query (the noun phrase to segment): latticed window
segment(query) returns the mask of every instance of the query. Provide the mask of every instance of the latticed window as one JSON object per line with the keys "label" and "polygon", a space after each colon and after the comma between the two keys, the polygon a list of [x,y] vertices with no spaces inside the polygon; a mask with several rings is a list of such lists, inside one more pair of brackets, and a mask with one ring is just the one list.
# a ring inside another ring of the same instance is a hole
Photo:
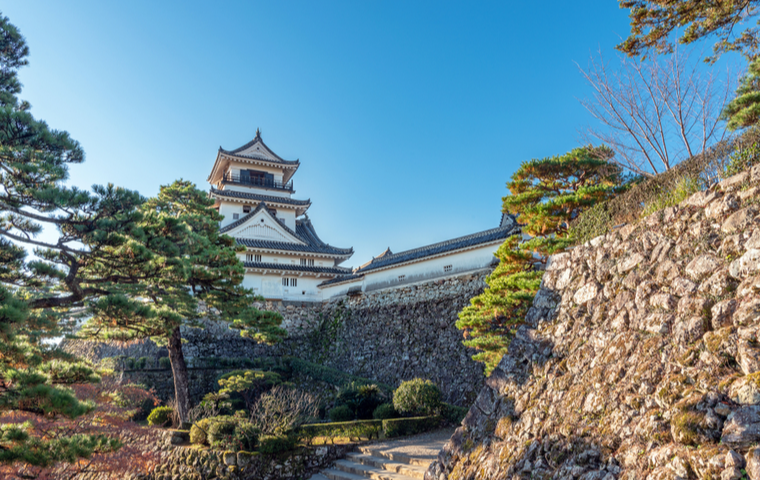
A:
{"label": "latticed window", "polygon": [[261,255],[257,254],[246,254],[246,261],[249,262],[260,262],[263,260],[262,259]]}
{"label": "latticed window", "polygon": [[309,259],[301,258],[300,260],[300,264],[303,266],[314,266],[314,259]]}
{"label": "latticed window", "polygon": [[297,278],[293,278],[283,277],[282,282],[283,286],[289,286],[293,287],[297,286]]}

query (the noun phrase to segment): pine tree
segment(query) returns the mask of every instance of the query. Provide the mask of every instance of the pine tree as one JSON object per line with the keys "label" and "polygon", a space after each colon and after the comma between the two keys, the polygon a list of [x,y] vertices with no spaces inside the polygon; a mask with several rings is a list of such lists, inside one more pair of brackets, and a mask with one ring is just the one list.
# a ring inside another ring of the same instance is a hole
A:
{"label": "pine tree", "polygon": [[251,291],[243,287],[244,267],[237,257],[234,238],[219,233],[220,214],[211,207],[214,201],[190,182],[179,180],[170,185],[161,187],[159,195],[146,201],[140,208],[142,219],[129,242],[115,247],[111,253],[115,257],[132,257],[136,260],[119,272],[121,278],[130,280],[113,287],[110,294],[93,303],[93,316],[81,334],[112,338],[125,339],[150,337],[168,348],[175,385],[175,403],[181,422],[188,420],[189,402],[187,368],[182,350],[180,326],[202,327],[201,318],[227,321],[244,336],[260,342],[273,343],[285,337],[285,331],[279,326],[283,318],[277,313],[257,310],[252,305],[256,299]]}
{"label": "pine tree", "polygon": [[485,374],[489,375],[507,351],[515,331],[522,323],[539,287],[545,264],[549,256],[563,250],[572,244],[568,231],[569,222],[586,209],[618,192],[622,181],[620,168],[608,162],[612,154],[608,148],[587,146],[575,149],[563,155],[524,162],[507,183],[510,194],[503,198],[503,212],[516,215],[523,233],[531,238],[523,243],[518,235],[508,238],[494,254],[501,262],[486,279],[487,287],[483,293],[471,299],[471,304],[460,312],[457,327],[463,331],[464,345],[479,350],[472,358],[485,364]]}
{"label": "pine tree", "polygon": [[727,121],[727,129],[734,130],[754,126],[760,121],[760,59],[752,61],[749,65],[748,70],[742,79],[736,93],[736,97],[727,105],[722,114],[722,119]]}
{"label": "pine tree", "polygon": [[[43,343],[44,338],[61,335],[61,307],[81,305],[85,298],[99,293],[100,286],[81,275],[81,266],[104,260],[100,249],[106,245],[118,243],[119,232],[129,229],[136,219],[134,209],[142,201],[138,194],[110,186],[96,187],[92,193],[64,186],[69,164],[83,162],[84,154],[79,144],[65,132],[50,129],[46,123],[33,117],[28,103],[17,98],[22,89],[17,74],[18,69],[27,64],[28,48],[23,37],[7,17],[0,16],[0,184],[0,303],[0,412],[12,410],[42,416],[75,418],[91,410],[93,404],[79,401],[66,384],[98,380],[92,369],[77,363]],[[22,461],[34,465],[46,465],[59,460],[70,461],[116,448],[117,442],[101,437],[85,435],[61,436],[45,439],[30,434],[32,427],[30,423],[6,423],[0,427],[0,462]],[[36,238],[45,226],[59,232],[57,241],[49,242]],[[35,248],[36,258],[30,258],[20,243]]]}

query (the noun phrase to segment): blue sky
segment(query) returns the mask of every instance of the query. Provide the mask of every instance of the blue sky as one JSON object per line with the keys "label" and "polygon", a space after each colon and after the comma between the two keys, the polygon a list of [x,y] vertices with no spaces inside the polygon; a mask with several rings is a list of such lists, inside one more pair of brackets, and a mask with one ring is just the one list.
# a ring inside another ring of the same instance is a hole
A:
{"label": "blue sky", "polygon": [[219,145],[232,150],[252,139],[259,126],[265,143],[283,158],[302,160],[294,180],[297,198],[311,198],[310,216],[324,242],[343,247],[353,246],[357,253],[344,265],[357,266],[387,248],[398,251],[496,227],[507,180],[522,161],[566,152],[578,145],[578,130],[593,121],[577,100],[589,94],[574,62],[584,65],[599,47],[610,56],[617,41],[628,33],[628,17],[615,0],[527,2],[340,2],[336,1],[204,2],[132,1],[126,2],[13,0],[4,2],[2,13],[21,29],[31,49],[30,64],[20,74],[24,89],[21,97],[31,102],[33,114],[82,142],[88,161],[72,169],[71,183],[82,187],[110,182],[151,195],[177,178],[189,179],[204,188]]}

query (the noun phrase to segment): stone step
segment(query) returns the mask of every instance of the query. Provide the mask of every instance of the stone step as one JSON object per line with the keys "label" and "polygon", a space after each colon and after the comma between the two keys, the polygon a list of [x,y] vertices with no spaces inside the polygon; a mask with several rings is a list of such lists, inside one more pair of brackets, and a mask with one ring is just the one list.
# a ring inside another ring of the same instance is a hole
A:
{"label": "stone step", "polygon": [[386,457],[379,457],[368,454],[355,452],[347,454],[347,459],[356,463],[378,468],[388,471],[402,474],[406,476],[423,480],[426,469],[429,464],[424,466],[416,465],[412,465],[391,460]]}
{"label": "stone step", "polygon": [[[367,465],[356,463],[349,460],[337,460],[334,469],[347,474],[358,476],[359,478],[377,480],[415,480],[414,478],[403,474],[389,471],[379,468]],[[328,473],[324,472],[332,480],[337,480],[331,478]],[[349,476],[350,480],[355,480],[355,479]],[[343,478],[340,480],[346,480]]]}
{"label": "stone step", "polygon": [[309,480],[329,480],[326,476],[321,473],[316,473],[309,478]]}
{"label": "stone step", "polygon": [[403,454],[390,452],[385,452],[379,449],[375,449],[371,445],[367,446],[359,446],[358,450],[362,453],[376,457],[380,457],[388,459],[398,463],[403,463],[423,467],[427,469],[431,463],[437,459],[437,456],[433,455],[427,456],[411,456]]}

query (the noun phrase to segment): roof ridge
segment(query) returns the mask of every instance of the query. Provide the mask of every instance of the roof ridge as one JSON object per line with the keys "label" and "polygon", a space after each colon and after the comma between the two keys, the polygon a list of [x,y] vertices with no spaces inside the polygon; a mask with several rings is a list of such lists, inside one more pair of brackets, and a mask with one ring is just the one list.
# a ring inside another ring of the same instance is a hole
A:
{"label": "roof ridge", "polygon": [[[238,153],[251,147],[258,143],[259,143],[270,153],[276,158],[275,163],[282,162],[280,163],[297,164],[301,162],[298,159],[294,160],[285,160],[278,155],[263,142],[259,128],[258,127],[254,139],[242,146],[232,150],[226,150],[220,146],[218,150],[230,154],[245,157],[248,155],[238,155]],[[272,159],[266,158],[261,158],[261,160],[272,161]]]}
{"label": "roof ridge", "polygon": [[345,248],[328,246],[300,245],[300,244],[260,239],[242,238],[235,238],[236,242],[241,245],[252,248],[266,248],[286,250],[329,254],[342,255],[353,255],[353,247]]}
{"label": "roof ridge", "polygon": [[353,273],[362,273],[379,268],[409,261],[418,260],[434,254],[449,252],[455,250],[505,238],[512,235],[519,227],[515,224],[497,227],[487,230],[424,246],[373,259],[373,260],[357,268]]}

